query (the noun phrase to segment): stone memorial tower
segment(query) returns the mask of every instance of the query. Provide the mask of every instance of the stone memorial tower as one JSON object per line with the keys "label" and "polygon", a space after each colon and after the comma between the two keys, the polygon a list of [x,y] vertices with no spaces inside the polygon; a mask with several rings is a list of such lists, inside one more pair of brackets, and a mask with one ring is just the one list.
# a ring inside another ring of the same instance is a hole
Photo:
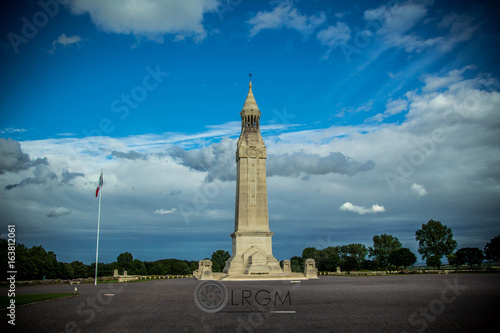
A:
{"label": "stone memorial tower", "polygon": [[272,254],[272,233],[269,228],[266,177],[266,147],[260,132],[260,117],[261,113],[258,107],[252,91],[251,73],[250,75],[249,91],[242,109],[240,113],[241,117],[241,134],[237,143],[236,159],[237,167],[236,190],[235,225],[235,231],[231,234],[232,240],[232,255],[226,263],[224,273],[231,275],[244,274],[270,274],[283,273],[280,263]]}

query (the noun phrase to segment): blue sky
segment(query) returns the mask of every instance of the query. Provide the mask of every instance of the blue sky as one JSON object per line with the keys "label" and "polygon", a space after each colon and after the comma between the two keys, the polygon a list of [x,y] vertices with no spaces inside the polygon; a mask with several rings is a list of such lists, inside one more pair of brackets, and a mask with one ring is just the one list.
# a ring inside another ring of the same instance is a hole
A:
{"label": "blue sky", "polygon": [[416,253],[415,230],[432,218],[452,227],[460,247],[480,247],[499,233],[500,165],[498,150],[500,121],[498,10],[495,2],[437,1],[247,1],[243,0],[127,1],[6,1],[3,5],[1,25],[0,180],[2,235],[8,224],[17,224],[19,243],[42,246],[57,253],[59,260],[91,262],[94,255],[97,201],[93,196],[101,167],[104,171],[101,259],[112,262],[120,252],[129,251],[142,261],[166,258],[203,259],[219,248],[230,251],[234,214],[234,152],[239,130],[239,114],[248,90],[248,74],[251,69],[254,94],[261,111],[262,132],[268,148],[268,200],[275,256],[282,260],[298,254],[307,246],[321,247],[359,242],[370,246],[374,234],[391,233]]}

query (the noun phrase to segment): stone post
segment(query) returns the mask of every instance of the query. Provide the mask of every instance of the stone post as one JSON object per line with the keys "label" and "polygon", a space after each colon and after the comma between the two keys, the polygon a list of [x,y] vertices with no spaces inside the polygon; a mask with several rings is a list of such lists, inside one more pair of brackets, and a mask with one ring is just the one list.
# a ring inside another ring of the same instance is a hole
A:
{"label": "stone post", "polygon": [[203,260],[199,260],[198,265],[198,269],[193,272],[193,275],[198,279],[200,279],[202,275],[203,269]]}
{"label": "stone post", "polygon": [[284,260],[283,263],[283,273],[291,273],[291,267],[290,260]]}
{"label": "stone post", "polygon": [[307,278],[317,278],[317,273],[318,271],[315,266],[315,262],[314,259],[306,259],[305,263],[304,274],[306,277]]}
{"label": "stone post", "polygon": [[212,268],[212,264],[211,260],[207,259],[203,260],[203,266],[201,275],[201,279],[204,280],[212,280],[213,278]]}

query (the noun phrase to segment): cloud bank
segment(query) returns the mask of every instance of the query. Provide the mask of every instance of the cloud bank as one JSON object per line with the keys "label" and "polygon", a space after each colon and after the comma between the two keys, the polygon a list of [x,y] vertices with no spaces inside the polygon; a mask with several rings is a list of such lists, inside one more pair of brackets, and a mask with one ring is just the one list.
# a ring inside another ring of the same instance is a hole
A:
{"label": "cloud bank", "polygon": [[89,14],[96,27],[106,32],[121,34],[132,34],[138,37],[142,37],[159,42],[163,41],[163,35],[173,35],[174,40],[182,40],[186,38],[191,38],[196,41],[201,41],[207,36],[207,32],[203,25],[203,18],[206,13],[215,12],[220,4],[217,0],[171,0],[167,1],[155,0],[143,1],[139,0],[117,1],[83,0],[69,0],[68,4],[73,14]]}
{"label": "cloud bank", "polygon": [[29,154],[24,153],[21,148],[21,144],[14,140],[0,138],[0,174],[4,174],[6,172],[17,172],[28,169],[35,166],[43,165],[47,165],[48,163],[46,158],[39,158],[32,160]]}
{"label": "cloud bank", "polygon": [[356,206],[349,202],[347,202],[343,204],[338,208],[342,211],[348,211],[360,214],[360,215],[373,213],[384,212],[385,212],[385,208],[384,207],[377,204],[373,204],[371,208],[367,208],[362,206]]}

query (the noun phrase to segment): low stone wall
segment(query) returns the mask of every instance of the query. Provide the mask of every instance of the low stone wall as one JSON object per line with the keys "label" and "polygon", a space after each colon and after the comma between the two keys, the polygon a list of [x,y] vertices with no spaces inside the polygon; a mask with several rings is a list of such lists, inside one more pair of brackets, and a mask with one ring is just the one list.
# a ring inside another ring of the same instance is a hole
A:
{"label": "low stone wall", "polygon": [[[75,284],[94,283],[94,278],[88,277],[89,278],[66,279],[56,279],[34,280],[20,281],[16,281],[16,285],[34,285],[57,284]],[[193,276],[191,275],[162,275],[140,276],[130,276],[130,275],[126,277],[132,277],[136,280],[144,280],[163,279],[167,279],[188,278]],[[117,280],[117,276],[108,276],[106,277],[99,277],[97,281],[102,282]],[[7,282],[3,283],[0,283],[0,285],[7,285]]]}
{"label": "low stone wall", "polygon": [[165,279],[170,279],[185,278],[192,277],[192,275],[151,275],[147,276],[137,275],[129,275],[125,276],[118,276],[118,282],[127,282],[137,280],[146,280]]}
{"label": "low stone wall", "polygon": [[467,269],[462,269],[458,270],[454,269],[443,269],[439,270],[433,269],[417,269],[402,271],[340,271],[334,272],[322,271],[318,272],[318,276],[332,276],[355,275],[365,275],[369,276],[376,275],[399,274],[439,274],[460,273],[467,273],[490,272],[495,272],[500,270],[490,268],[486,269],[474,269],[473,270]]}
{"label": "low stone wall", "polygon": [[388,273],[385,271],[351,271],[345,272],[347,271],[339,272],[330,272],[322,271],[317,273],[320,276],[335,276],[354,275],[364,275],[368,276],[381,275],[385,275]]}

